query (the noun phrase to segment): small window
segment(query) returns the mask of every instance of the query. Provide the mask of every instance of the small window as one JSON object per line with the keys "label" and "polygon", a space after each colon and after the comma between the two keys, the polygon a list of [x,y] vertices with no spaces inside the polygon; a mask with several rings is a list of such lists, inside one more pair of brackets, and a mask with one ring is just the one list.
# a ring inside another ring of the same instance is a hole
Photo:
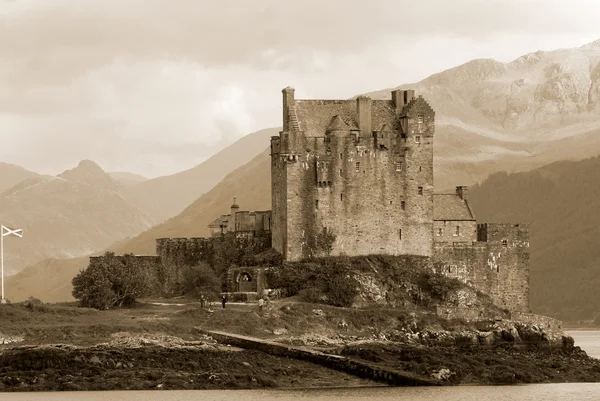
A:
{"label": "small window", "polygon": [[437,235],[438,236],[443,236],[443,228],[438,228]]}
{"label": "small window", "polygon": [[360,162],[356,162],[355,165],[355,171],[358,172],[360,171]]}
{"label": "small window", "polygon": [[339,172],[340,176],[342,176],[342,169],[340,169]]}
{"label": "small window", "polygon": [[424,187],[420,186],[418,188],[418,195],[423,195],[423,188]]}
{"label": "small window", "polygon": [[502,246],[505,248],[507,248],[508,245],[507,240],[503,239],[505,240],[502,240]]}
{"label": "small window", "polygon": [[343,201],[343,193],[340,193],[340,200]]}
{"label": "small window", "polygon": [[406,210],[406,206],[405,201],[401,201],[401,210]]}
{"label": "small window", "polygon": [[390,201],[390,205],[392,205],[392,201]]}
{"label": "small window", "polygon": [[403,165],[402,161],[397,161],[396,164],[396,171],[402,171]]}
{"label": "small window", "polygon": [[319,207],[319,200],[315,200],[315,208],[318,209]]}
{"label": "small window", "polygon": [[421,137],[420,135],[416,135],[415,138],[415,143],[419,143],[420,145],[421,141]]}
{"label": "small window", "polygon": [[460,226],[456,226],[455,229],[454,237],[455,236],[459,236],[460,234]]}
{"label": "small window", "polygon": [[419,172],[423,171],[422,170],[422,168],[420,165],[419,167]]}
{"label": "small window", "polygon": [[424,123],[424,116],[422,115],[418,115],[417,122],[420,124]]}
{"label": "small window", "polygon": [[399,239],[402,240],[402,231],[403,230],[399,229]]}
{"label": "small window", "polygon": [[338,154],[340,155],[340,159],[343,159],[343,154],[342,153]]}

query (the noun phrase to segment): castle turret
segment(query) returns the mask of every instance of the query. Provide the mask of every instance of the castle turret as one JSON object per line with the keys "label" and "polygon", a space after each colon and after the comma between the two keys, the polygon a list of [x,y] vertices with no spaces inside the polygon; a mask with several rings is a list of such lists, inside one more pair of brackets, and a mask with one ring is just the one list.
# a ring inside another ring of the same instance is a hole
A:
{"label": "castle turret", "polygon": [[235,223],[236,219],[235,218],[236,214],[239,210],[239,206],[236,203],[236,198],[234,197],[233,203],[230,208],[231,211],[231,215],[230,220],[228,223],[228,228],[230,232],[234,232],[236,230]]}

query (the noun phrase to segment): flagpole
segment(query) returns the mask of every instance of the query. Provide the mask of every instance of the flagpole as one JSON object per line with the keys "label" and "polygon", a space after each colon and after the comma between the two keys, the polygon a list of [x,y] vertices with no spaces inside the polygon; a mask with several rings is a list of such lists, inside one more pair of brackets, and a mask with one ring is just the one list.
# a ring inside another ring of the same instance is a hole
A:
{"label": "flagpole", "polygon": [[4,296],[4,261],[3,242],[4,234],[3,225],[0,225],[2,228],[0,231],[0,254],[1,276],[1,281],[2,291],[0,303],[4,304],[6,302]]}

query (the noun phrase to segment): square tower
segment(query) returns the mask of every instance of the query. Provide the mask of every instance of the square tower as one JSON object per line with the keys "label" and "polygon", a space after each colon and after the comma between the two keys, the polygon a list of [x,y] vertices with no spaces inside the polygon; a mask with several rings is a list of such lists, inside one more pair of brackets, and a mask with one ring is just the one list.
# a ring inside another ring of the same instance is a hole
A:
{"label": "square tower", "polygon": [[414,97],[414,90],[394,90],[390,100],[373,100],[365,96],[350,100],[295,100],[294,88],[283,89],[283,130],[271,139],[272,208],[273,218],[272,236],[274,248],[283,254],[285,260],[297,260],[311,256],[387,254],[394,255],[408,254],[431,256],[433,243],[433,142],[435,113],[423,97]]}

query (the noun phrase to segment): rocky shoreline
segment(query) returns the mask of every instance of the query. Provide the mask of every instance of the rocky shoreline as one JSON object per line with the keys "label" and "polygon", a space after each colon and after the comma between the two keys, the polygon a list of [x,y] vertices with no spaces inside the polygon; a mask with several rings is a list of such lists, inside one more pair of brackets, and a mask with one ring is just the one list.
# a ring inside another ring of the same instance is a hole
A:
{"label": "rocky shoreline", "polygon": [[[113,334],[111,341],[91,346],[77,346],[65,344],[19,346],[17,341],[0,347],[0,391],[199,389],[228,389],[373,386],[382,384],[305,361],[274,355],[256,350],[238,348],[219,343],[209,336],[198,334],[194,340],[183,340],[176,336],[157,334],[134,335],[124,332]],[[418,332],[405,331],[382,333],[378,336],[361,338],[350,336],[281,336],[277,341],[282,344],[296,344],[383,368],[398,369],[438,381],[443,385],[489,385],[529,383],[600,382],[600,360],[591,358],[574,344],[572,338],[561,332],[554,332],[531,325],[511,322],[494,322],[481,326],[481,330],[445,331],[430,330]]]}

